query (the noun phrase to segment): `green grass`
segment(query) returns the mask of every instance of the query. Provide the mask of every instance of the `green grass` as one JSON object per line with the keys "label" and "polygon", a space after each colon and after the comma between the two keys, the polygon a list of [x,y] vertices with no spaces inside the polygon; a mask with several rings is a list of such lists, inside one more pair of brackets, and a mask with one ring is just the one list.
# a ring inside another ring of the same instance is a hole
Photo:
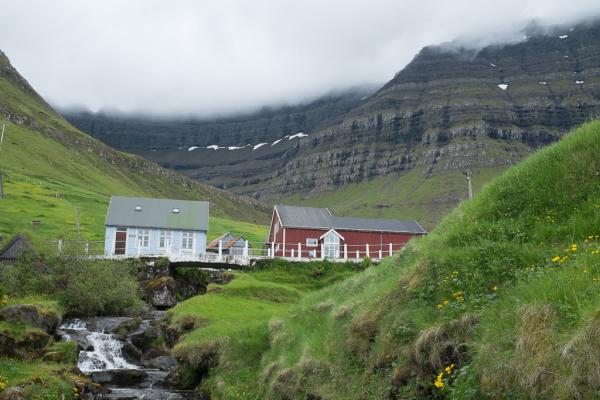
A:
{"label": "green grass", "polygon": [[[316,398],[339,399],[385,398],[401,399],[562,398],[594,398],[600,385],[598,370],[600,326],[600,227],[600,122],[588,123],[553,146],[543,149],[484,187],[474,201],[464,202],[426,237],[412,241],[401,256],[319,291],[313,292],[270,321],[271,330],[246,334],[242,344],[232,344],[203,386],[216,398],[267,399],[295,399]],[[261,362],[252,365],[244,356],[250,354]],[[441,372],[441,388],[433,384]]]}
{"label": "green grass", "polygon": [[[77,221],[79,221],[81,239],[93,241],[104,239],[104,221],[111,195],[116,195],[207,200],[211,203],[210,235],[219,235],[221,229],[233,230],[237,233],[264,240],[264,227],[259,225],[268,223],[267,210],[257,203],[189,180],[173,172],[165,170],[138,157],[119,152],[82,133],[70,125],[44,102],[36,93],[26,88],[5,57],[0,56],[0,67],[7,71],[0,80],[0,107],[12,116],[7,124],[0,156],[0,169],[5,181],[5,198],[0,201],[0,236],[9,237],[17,233],[27,233],[39,246],[60,238],[77,238]],[[18,119],[19,123],[9,122]]]}
{"label": "green grass", "polygon": [[211,284],[207,294],[190,298],[169,311],[172,316],[171,325],[176,327],[184,321],[194,318],[199,321],[198,327],[184,334],[174,348],[172,352],[186,364],[199,369],[199,361],[211,346],[217,345],[219,353],[230,354],[239,354],[227,349],[245,347],[242,357],[247,368],[251,368],[258,360],[255,356],[258,348],[262,348],[269,329],[268,322],[271,318],[283,316],[292,304],[296,303],[306,294],[322,288],[353,275],[361,269],[361,265],[323,262],[302,263],[298,264],[275,260],[267,260],[256,269],[248,272],[235,272],[235,278],[230,283],[222,285]]}
{"label": "green grass", "polygon": [[72,365],[47,362],[29,362],[3,358],[0,358],[0,382],[5,382],[8,387],[21,386],[27,399],[36,400],[66,399],[73,400],[77,398],[74,393],[75,382],[81,382],[85,379],[75,376]]}
{"label": "green grass", "polygon": [[[280,203],[294,205],[299,204],[318,207],[327,207],[336,214],[343,215],[382,218],[413,219],[417,221],[427,229],[432,229],[460,201],[467,197],[467,185],[465,176],[459,171],[449,171],[440,173],[428,178],[423,167],[417,167],[403,174],[392,174],[359,183],[348,184],[333,191],[297,194],[284,198]],[[475,195],[479,192],[485,183],[502,174],[506,167],[479,168],[473,176],[473,188]]]}

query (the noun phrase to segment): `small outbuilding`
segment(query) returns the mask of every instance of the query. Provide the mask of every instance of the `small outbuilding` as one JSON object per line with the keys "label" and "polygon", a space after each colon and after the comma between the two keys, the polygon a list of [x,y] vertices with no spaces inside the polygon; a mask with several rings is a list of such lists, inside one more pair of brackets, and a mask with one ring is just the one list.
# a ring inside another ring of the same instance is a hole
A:
{"label": "small outbuilding", "polygon": [[209,220],[209,203],[205,201],[198,201],[112,196],[110,202],[105,224],[106,229],[105,238],[105,256],[139,257],[143,256],[193,260],[202,254],[206,253],[206,242]]}
{"label": "small outbuilding", "polygon": [[378,258],[394,254],[400,250],[411,238],[424,235],[428,232],[414,220],[398,220],[333,216],[328,208],[319,208],[278,205],[274,207],[268,240],[268,252],[277,257],[346,259],[351,258],[356,259],[365,257]]}
{"label": "small outbuilding", "polygon": [[14,263],[17,259],[22,253],[29,245],[29,243],[25,236],[18,234],[20,235],[16,235],[10,240],[2,247],[0,249],[0,263]]}
{"label": "small outbuilding", "polygon": [[[246,255],[250,257],[252,256],[252,249],[245,238],[240,236],[234,236],[231,232],[227,232],[210,242],[207,246],[207,253],[219,253],[219,245],[221,245],[221,249],[222,255],[242,256]],[[247,254],[244,253],[247,245]]]}

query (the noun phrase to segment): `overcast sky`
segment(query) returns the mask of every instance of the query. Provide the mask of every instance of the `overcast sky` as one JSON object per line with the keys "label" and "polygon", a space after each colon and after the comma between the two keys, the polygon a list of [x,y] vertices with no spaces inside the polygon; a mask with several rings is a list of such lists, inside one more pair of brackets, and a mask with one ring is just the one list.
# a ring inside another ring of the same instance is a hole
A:
{"label": "overcast sky", "polygon": [[366,83],[384,83],[409,62],[422,46],[441,43],[460,38],[488,42],[510,38],[533,18],[548,24],[571,23],[583,18],[600,14],[600,0],[492,0],[313,0],[297,1],[275,0],[96,0],[2,0],[0,8],[0,47],[16,67],[47,100],[59,107],[84,106],[94,111],[105,109],[161,115],[192,115],[205,116],[252,110],[265,105],[292,104],[309,100],[329,91]]}

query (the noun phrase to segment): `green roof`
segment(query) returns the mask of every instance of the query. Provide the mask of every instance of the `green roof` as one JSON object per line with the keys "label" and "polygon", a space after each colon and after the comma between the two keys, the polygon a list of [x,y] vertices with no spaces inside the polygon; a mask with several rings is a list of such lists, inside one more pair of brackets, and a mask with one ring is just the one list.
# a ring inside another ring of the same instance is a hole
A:
{"label": "green roof", "polygon": [[201,231],[208,231],[209,203],[205,201],[196,201],[165,199],[113,196],[110,202],[105,224],[107,226],[137,227]]}

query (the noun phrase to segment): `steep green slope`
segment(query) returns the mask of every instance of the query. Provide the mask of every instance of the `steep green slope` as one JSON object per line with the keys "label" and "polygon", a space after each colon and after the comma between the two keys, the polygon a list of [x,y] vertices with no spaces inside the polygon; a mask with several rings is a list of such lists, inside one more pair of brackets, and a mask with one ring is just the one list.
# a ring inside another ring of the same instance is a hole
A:
{"label": "steep green slope", "polygon": [[585,125],[554,145],[535,154],[485,187],[474,201],[463,202],[427,237],[412,241],[401,256],[306,297],[283,316],[270,321],[270,335],[245,352],[257,351],[261,357],[245,360],[234,342],[203,385],[215,398],[332,399],[376,399],[587,398],[594,398],[600,387],[597,365],[600,295],[600,121]]}
{"label": "steep green slope", "polygon": [[[468,197],[468,193],[466,176],[458,171],[448,171],[425,179],[425,168],[416,168],[404,174],[392,174],[355,184],[347,184],[333,191],[296,194],[282,199],[281,203],[290,205],[299,204],[318,207],[324,204],[336,214],[345,215],[383,218],[414,219],[428,229],[432,228],[458,203]],[[473,180],[473,190],[476,196],[483,185],[502,173],[505,168],[501,167],[494,168],[481,168],[474,171]]]}
{"label": "steep green slope", "polygon": [[[258,203],[193,181],[138,157],[118,152],[73,128],[48,105],[13,68],[4,54],[0,53],[0,113],[7,121],[3,144],[0,154],[0,168],[5,180],[5,198],[0,201],[0,236],[26,231],[36,238],[45,240],[76,236],[76,221],[80,222],[81,236],[89,241],[103,239],[103,223],[110,195],[128,195],[209,200],[211,204],[211,215],[219,218],[212,221],[216,227],[238,231],[235,219],[255,223],[267,223],[266,209]],[[264,239],[263,228],[251,226],[251,239]]]}

